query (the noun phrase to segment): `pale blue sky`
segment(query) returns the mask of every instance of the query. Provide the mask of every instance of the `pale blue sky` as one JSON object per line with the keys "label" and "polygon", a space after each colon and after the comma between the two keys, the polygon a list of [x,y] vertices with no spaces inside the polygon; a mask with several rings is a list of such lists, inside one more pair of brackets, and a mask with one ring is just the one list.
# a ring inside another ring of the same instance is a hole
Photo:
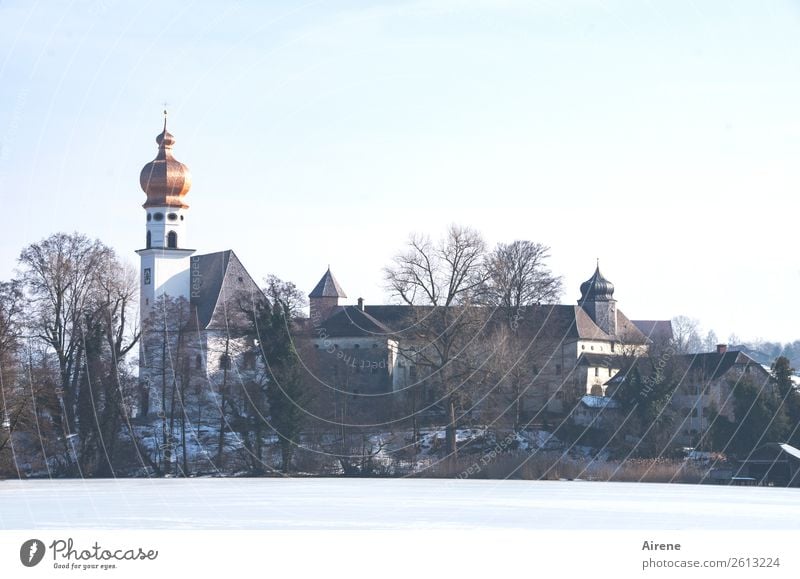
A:
{"label": "pale blue sky", "polygon": [[192,168],[190,243],[202,252],[233,248],[257,280],[272,272],[310,291],[329,263],[349,297],[384,302],[381,271],[412,231],[441,232],[450,221],[474,225],[492,242],[525,237],[551,245],[554,269],[566,277],[566,302],[577,300],[579,283],[590,276],[597,256],[605,273],[616,285],[620,308],[633,318],[697,317],[721,336],[786,340],[800,338],[800,316],[794,308],[798,286],[797,215],[800,180],[800,3],[787,1],[504,1],[492,0],[367,2],[38,2],[3,0],[0,5],[0,184],[5,225],[0,244],[0,278],[9,278],[21,247],[58,230],[77,230],[100,238],[134,262],[144,239],[144,195],[137,184],[140,167],[154,157],[163,101],[168,103],[176,157]]}

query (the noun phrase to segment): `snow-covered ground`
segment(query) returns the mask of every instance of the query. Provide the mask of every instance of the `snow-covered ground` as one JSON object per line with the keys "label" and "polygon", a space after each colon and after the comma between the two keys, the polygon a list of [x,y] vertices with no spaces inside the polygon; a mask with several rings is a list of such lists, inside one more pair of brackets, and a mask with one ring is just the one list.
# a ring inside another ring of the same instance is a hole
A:
{"label": "snow-covered ground", "polygon": [[792,489],[622,483],[403,479],[165,479],[0,481],[0,529],[358,529],[751,529],[800,529],[800,490]]}

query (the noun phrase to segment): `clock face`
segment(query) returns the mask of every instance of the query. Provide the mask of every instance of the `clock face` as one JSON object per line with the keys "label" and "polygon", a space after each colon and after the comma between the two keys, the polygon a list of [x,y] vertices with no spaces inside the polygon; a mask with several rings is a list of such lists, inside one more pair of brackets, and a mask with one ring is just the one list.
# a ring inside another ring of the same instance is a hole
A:
{"label": "clock face", "polygon": [[151,269],[149,268],[144,268],[143,273],[143,283],[146,285],[150,285],[151,281]]}

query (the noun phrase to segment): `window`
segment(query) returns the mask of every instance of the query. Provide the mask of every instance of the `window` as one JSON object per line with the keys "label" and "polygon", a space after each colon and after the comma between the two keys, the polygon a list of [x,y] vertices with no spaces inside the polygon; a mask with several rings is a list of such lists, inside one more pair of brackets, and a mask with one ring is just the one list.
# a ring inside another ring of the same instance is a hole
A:
{"label": "window", "polygon": [[608,376],[611,377],[612,375],[612,369],[610,368],[608,368]]}
{"label": "window", "polygon": [[198,354],[195,358],[195,366],[198,370],[202,369],[202,356]]}
{"label": "window", "polygon": [[595,368],[594,371],[595,377],[599,377],[599,368]]}
{"label": "window", "polygon": [[147,215],[147,220],[149,223],[152,219],[152,216],[149,212]]}
{"label": "window", "polygon": [[152,236],[150,231],[147,231],[146,238],[146,248],[149,249],[150,249],[152,245],[151,240]]}
{"label": "window", "polygon": [[144,285],[150,285],[151,283],[151,268],[144,268],[143,273],[143,281]]}
{"label": "window", "polygon": [[175,221],[179,218],[178,217],[176,213],[170,213],[167,215],[167,219],[170,221]]}
{"label": "window", "polygon": [[223,354],[220,356],[219,367],[222,370],[229,370],[231,366],[231,360],[229,355],[227,354]]}
{"label": "window", "polygon": [[360,347],[360,345],[358,344],[354,344],[354,348],[357,349],[361,348]]}
{"label": "window", "polygon": [[153,214],[153,219],[156,221],[163,221],[164,217],[164,216],[162,213],[158,212]]}
{"label": "window", "polygon": [[613,341],[611,344],[611,351],[614,352],[615,350],[615,344]]}
{"label": "window", "polygon": [[695,406],[691,411],[691,416],[693,417],[697,417],[698,413],[697,409]]}
{"label": "window", "polygon": [[181,222],[182,221],[184,220],[184,216],[182,214],[180,217]]}
{"label": "window", "polygon": [[167,247],[170,248],[177,248],[177,233],[173,231],[170,231],[167,236]]}
{"label": "window", "polygon": [[561,365],[559,364],[558,363],[555,367],[555,371],[556,375],[561,375],[562,369]]}

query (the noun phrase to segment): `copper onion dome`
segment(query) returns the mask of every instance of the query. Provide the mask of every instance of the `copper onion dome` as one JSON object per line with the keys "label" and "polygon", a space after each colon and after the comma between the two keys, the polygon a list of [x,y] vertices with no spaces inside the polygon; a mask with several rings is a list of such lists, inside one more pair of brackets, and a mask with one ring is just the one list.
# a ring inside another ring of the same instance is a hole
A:
{"label": "copper onion dome", "polygon": [[158,153],[155,159],[144,166],[140,174],[140,185],[148,197],[143,207],[166,206],[184,208],[189,207],[183,201],[191,186],[191,175],[187,166],[176,160],[171,153],[176,138],[166,130],[166,110],[165,112],[164,127],[162,132],[155,138],[158,145]]}
{"label": "copper onion dome", "polygon": [[580,301],[613,300],[614,286],[611,282],[604,278],[599,269],[599,263],[593,275],[589,280],[582,283],[580,287],[581,295]]}

